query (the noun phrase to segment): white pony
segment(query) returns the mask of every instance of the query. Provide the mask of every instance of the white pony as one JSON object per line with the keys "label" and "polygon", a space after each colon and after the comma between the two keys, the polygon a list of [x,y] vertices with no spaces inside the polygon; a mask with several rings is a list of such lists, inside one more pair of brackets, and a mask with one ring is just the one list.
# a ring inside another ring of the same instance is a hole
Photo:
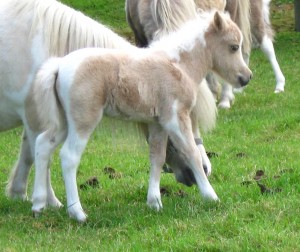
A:
{"label": "white pony", "polygon": [[[34,145],[36,137],[40,130],[40,126],[37,120],[29,126],[28,120],[34,121],[32,99],[30,91],[35,74],[42,64],[51,56],[63,56],[77,49],[87,47],[96,47],[134,49],[133,45],[107,28],[84,15],[54,0],[6,0],[0,2],[0,78],[0,131],[8,130],[19,126],[24,125],[24,131],[19,158],[15,165],[6,188],[6,192],[9,197],[27,199],[27,183],[29,172],[34,160]],[[197,100],[198,108],[195,110],[202,126],[208,128],[213,128],[216,116],[216,109],[209,92],[205,86],[200,86],[198,95],[201,98]],[[204,165],[211,171],[211,166],[203,145],[199,145]],[[53,197],[48,196],[49,204],[58,204],[53,192]],[[52,191],[49,173],[48,177],[49,195]]]}
{"label": "white pony", "polygon": [[[218,200],[216,193],[210,184],[203,170],[200,152],[193,138],[192,124],[190,114],[196,104],[199,84],[209,71],[213,71],[237,87],[246,86],[253,75],[243,60],[241,49],[242,41],[242,34],[237,26],[228,15],[217,12],[203,14],[185,25],[177,32],[169,35],[157,41],[148,49],[119,50],[103,49],[82,49],[74,52],[62,58],[52,58],[43,65],[33,86],[33,95],[37,111],[32,111],[40,121],[44,131],[37,137],[35,154],[36,168],[32,209],[34,214],[38,214],[47,206],[47,172],[51,155],[59,144],[63,143],[60,155],[67,196],[67,207],[70,217],[82,222],[86,220],[86,215],[83,210],[79,199],[76,181],[77,169],[83,152],[90,136],[104,115],[143,123],[148,125],[149,137],[148,137],[151,166],[147,202],[149,206],[158,210],[162,208],[160,189],[160,173],[166,157],[166,148],[168,136],[185,161],[187,172],[197,185],[204,198],[211,200]],[[222,62],[218,59],[222,54]]]}

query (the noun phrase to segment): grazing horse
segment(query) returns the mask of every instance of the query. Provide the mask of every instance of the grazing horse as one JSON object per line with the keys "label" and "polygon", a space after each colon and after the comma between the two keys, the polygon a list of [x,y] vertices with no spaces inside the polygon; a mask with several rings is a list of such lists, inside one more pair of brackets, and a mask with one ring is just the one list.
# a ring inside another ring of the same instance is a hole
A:
{"label": "grazing horse", "polygon": [[[273,38],[273,34],[269,19],[269,6],[270,0],[234,0],[220,1],[214,1],[206,0],[202,1],[196,0],[188,0],[184,1],[172,0],[163,0],[159,1],[155,0],[147,1],[149,0],[126,0],[126,13],[128,22],[134,32],[137,45],[145,46],[152,41],[164,34],[177,29],[186,21],[193,18],[195,14],[194,8],[199,8],[205,10],[212,8],[223,8],[226,2],[225,10],[229,12],[233,21],[237,23],[243,34],[243,55],[246,62],[249,63],[251,48],[255,45],[259,46],[266,55],[272,65],[276,79],[275,93],[284,91],[285,79],[278,64],[272,42]],[[224,108],[230,108],[231,104],[234,100],[233,87],[225,82],[222,87],[222,91],[220,96],[219,107]],[[219,89],[218,84],[212,76],[208,75],[207,77],[210,87],[217,99]],[[256,42],[251,45],[252,41]]]}
{"label": "grazing horse", "polygon": [[[147,124],[149,135],[148,139],[151,165],[147,202],[150,207],[158,210],[162,208],[160,189],[160,173],[166,158],[166,144],[169,137],[187,165],[188,173],[198,186],[203,197],[210,200],[218,200],[216,193],[210,184],[203,170],[200,152],[193,138],[192,124],[190,114],[196,104],[198,89],[202,85],[201,81],[209,71],[213,71],[237,87],[244,87],[249,81],[252,74],[243,59],[241,49],[242,35],[236,24],[230,19],[229,15],[217,12],[210,12],[201,14],[178,30],[152,44],[150,48],[144,49],[121,50],[113,49],[82,49],[74,52],[62,58],[53,58],[46,62],[38,73],[34,83],[32,93],[35,103],[34,109],[43,131],[37,138],[35,155],[36,167],[32,211],[38,215],[47,204],[47,172],[51,155],[59,144],[64,143],[60,152],[62,169],[66,188],[68,212],[71,217],[79,221],[86,221],[86,215],[81,206],[76,183],[76,173],[83,152],[90,136],[104,115]],[[222,62],[218,59],[222,54]]]}
{"label": "grazing horse", "polygon": [[[79,12],[54,0],[6,0],[0,2],[0,74],[1,78],[0,87],[0,131],[8,130],[19,126],[24,125],[24,130],[19,158],[13,169],[5,191],[9,197],[27,199],[27,183],[29,172],[34,160],[34,144],[40,127],[38,122],[29,126],[28,120],[32,120],[32,99],[30,91],[34,77],[39,68],[51,56],[63,56],[79,48],[94,47],[129,49],[137,48],[109,29]],[[212,128],[215,122],[215,107],[211,105],[210,93],[205,86],[199,86],[199,99],[193,112],[198,116],[201,126],[208,129]],[[48,200],[50,205],[60,205],[53,192],[49,173],[48,178],[49,193]],[[201,151],[204,166],[210,171],[210,165],[203,145],[201,145]],[[177,176],[179,180],[184,181],[184,177]],[[180,162],[180,157],[175,158]]]}

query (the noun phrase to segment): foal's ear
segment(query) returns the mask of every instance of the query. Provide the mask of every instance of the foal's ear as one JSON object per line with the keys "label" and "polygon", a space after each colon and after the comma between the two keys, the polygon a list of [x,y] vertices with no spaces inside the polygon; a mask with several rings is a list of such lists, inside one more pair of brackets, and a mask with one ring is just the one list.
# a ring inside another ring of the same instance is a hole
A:
{"label": "foal's ear", "polygon": [[220,31],[224,29],[225,27],[225,23],[222,17],[219,13],[220,12],[216,11],[214,17],[214,25],[216,29]]}

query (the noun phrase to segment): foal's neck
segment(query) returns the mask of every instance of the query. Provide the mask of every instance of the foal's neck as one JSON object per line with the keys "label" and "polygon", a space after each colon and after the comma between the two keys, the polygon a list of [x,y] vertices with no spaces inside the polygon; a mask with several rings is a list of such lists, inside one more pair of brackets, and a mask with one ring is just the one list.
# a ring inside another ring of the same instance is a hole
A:
{"label": "foal's neck", "polygon": [[176,60],[181,68],[187,73],[189,77],[195,81],[198,85],[201,82],[211,68],[212,63],[211,62],[211,55],[206,45],[199,41],[196,41],[194,47],[190,50],[184,50],[180,51],[179,55],[179,59]]}

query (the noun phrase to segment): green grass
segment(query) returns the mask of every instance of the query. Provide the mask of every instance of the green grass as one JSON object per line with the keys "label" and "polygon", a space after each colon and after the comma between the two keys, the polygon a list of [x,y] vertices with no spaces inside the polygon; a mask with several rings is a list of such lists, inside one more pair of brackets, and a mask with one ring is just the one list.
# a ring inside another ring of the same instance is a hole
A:
{"label": "green grass", "polygon": [[[57,211],[48,208],[39,219],[33,219],[31,212],[31,203],[7,199],[4,192],[5,184],[12,166],[17,157],[22,128],[2,133],[0,137],[0,182],[2,189],[0,195],[0,251],[191,251],[300,251],[300,218],[298,212],[300,201],[300,163],[299,159],[300,147],[299,81],[300,71],[300,33],[294,33],[290,25],[284,31],[280,30],[276,37],[275,47],[278,59],[286,78],[286,92],[276,95],[273,92],[275,81],[271,67],[260,50],[253,50],[250,66],[254,74],[253,79],[243,94],[237,95],[233,108],[228,111],[220,111],[216,129],[211,133],[204,136],[206,149],[219,155],[211,159],[213,166],[213,173],[210,180],[221,200],[219,204],[208,203],[202,200],[196,187],[188,188],[176,183],[172,174],[163,174],[161,184],[170,193],[162,198],[165,209],[158,213],[151,210],[146,206],[146,199],[149,165],[146,143],[138,138],[135,127],[127,127],[119,123],[106,120],[94,134],[82,159],[77,179],[79,186],[92,176],[97,176],[101,187],[80,190],[81,201],[89,216],[87,223],[82,225],[68,218],[65,207]],[[127,30],[123,8],[123,1],[110,1],[116,13],[101,8],[105,1],[68,1],[85,12],[119,31]],[[65,205],[66,200],[59,162],[56,155],[53,161],[52,174],[53,185],[58,196]],[[261,182],[275,193],[263,195],[253,178],[257,170],[263,170],[266,175]],[[121,175],[113,180],[103,171],[106,166],[112,167]],[[29,184],[29,196],[32,190],[33,172]],[[274,192],[279,188],[281,192]]]}

